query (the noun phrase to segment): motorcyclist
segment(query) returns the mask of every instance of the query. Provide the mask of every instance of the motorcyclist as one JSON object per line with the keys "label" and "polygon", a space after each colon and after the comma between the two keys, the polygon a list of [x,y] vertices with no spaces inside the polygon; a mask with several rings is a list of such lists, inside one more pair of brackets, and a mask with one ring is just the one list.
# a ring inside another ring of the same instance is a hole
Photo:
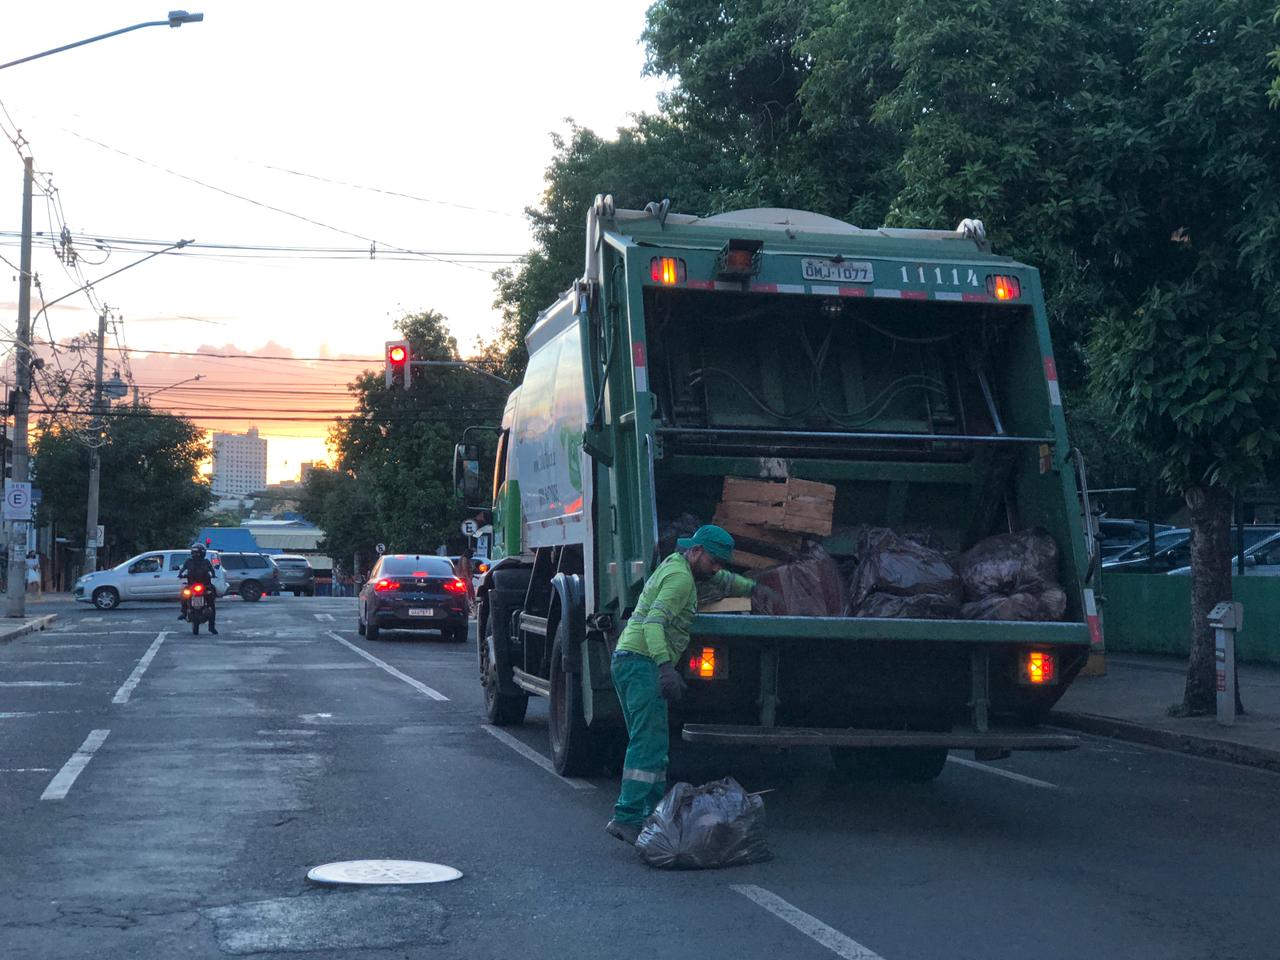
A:
{"label": "motorcyclist", "polygon": [[[208,626],[210,634],[217,635],[216,622],[216,589],[213,583],[215,572],[213,565],[206,557],[207,552],[204,544],[196,543],[191,546],[191,555],[182,565],[178,573],[179,579],[185,579],[188,585],[202,583],[205,587],[205,602],[209,613]],[[181,603],[180,621],[187,618],[187,601],[185,596]]]}

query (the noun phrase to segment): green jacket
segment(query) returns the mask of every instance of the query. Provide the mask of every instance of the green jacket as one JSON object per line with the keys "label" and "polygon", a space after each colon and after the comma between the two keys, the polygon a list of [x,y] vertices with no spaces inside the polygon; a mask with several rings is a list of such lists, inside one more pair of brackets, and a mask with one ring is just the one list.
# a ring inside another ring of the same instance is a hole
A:
{"label": "green jacket", "polygon": [[[672,554],[661,563],[647,581],[638,602],[619,639],[616,649],[651,657],[658,665],[676,660],[688,646],[692,619],[696,612],[699,589],[685,556],[678,552]],[[755,584],[750,579],[722,570],[713,576],[705,587],[721,596],[750,597]]]}

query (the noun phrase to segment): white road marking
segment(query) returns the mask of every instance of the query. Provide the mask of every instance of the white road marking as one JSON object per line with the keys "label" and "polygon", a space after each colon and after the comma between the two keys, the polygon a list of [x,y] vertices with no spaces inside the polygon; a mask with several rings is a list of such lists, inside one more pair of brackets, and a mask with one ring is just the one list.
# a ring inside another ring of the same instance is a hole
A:
{"label": "white road marking", "polygon": [[1028,785],[1044,789],[1058,789],[1058,785],[1048,782],[989,765],[989,764],[948,755],[947,761],[965,767],[998,776]]}
{"label": "white road marking", "polygon": [[750,884],[735,884],[730,887],[845,960],[884,960],[878,954],[762,887]]}
{"label": "white road marking", "polygon": [[8,668],[33,666],[68,665],[99,665],[103,661],[73,660],[26,660],[18,662],[13,662],[5,663],[4,666]]}
{"label": "white road marking", "polygon": [[328,635],[389,674],[403,681],[415,689],[432,699],[439,701],[447,701],[450,699],[438,691],[405,674],[376,657],[361,649],[343,638],[335,632],[330,631]]}
{"label": "white road marking", "polygon": [[63,687],[79,685],[77,682],[55,681],[0,681],[0,687]]}
{"label": "white road marking", "polygon": [[47,773],[52,771],[52,768],[0,768],[0,774],[9,773]]}
{"label": "white road marking", "polygon": [[50,782],[41,796],[40,800],[59,800],[64,799],[77,778],[85,768],[96,751],[106,739],[110,731],[105,729],[92,730],[82,745],[63,766]]}
{"label": "white road marking", "polygon": [[34,712],[0,712],[0,719],[10,719],[15,718],[28,717],[38,715]]}
{"label": "white road marking", "polygon": [[587,781],[575,778],[563,777],[557,772],[549,759],[524,743],[506,732],[489,724],[482,724],[481,728],[507,746],[545,770],[561,781],[578,790],[589,790],[596,789],[595,785]]}
{"label": "white road marking", "polygon": [[101,623],[105,619],[101,616],[96,616],[94,617],[87,617],[81,618],[80,623]]}
{"label": "white road marking", "polygon": [[161,631],[143,656],[130,675],[113,696],[112,703],[119,704],[127,703],[133,691],[163,642],[167,635],[167,631]]}
{"label": "white road marking", "polygon": [[318,621],[324,621],[333,622],[335,618],[332,614],[324,613],[315,613],[314,616]]}

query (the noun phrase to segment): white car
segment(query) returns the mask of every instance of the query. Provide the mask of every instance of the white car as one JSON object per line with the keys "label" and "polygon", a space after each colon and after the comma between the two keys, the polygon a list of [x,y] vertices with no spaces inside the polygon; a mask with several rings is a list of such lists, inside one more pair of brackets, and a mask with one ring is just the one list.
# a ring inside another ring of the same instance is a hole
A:
{"label": "white car", "polygon": [[[76,580],[72,593],[75,600],[94,604],[99,610],[112,610],[124,601],[179,601],[184,583],[178,576],[178,571],[191,556],[190,549],[149,551],[136,556],[113,568],[85,575]],[[216,551],[210,551],[207,555],[215,570],[214,585],[218,598],[226,595],[228,588],[226,575],[222,568]]]}
{"label": "white car", "polygon": [[[1280,576],[1280,533],[1273,533],[1244,550],[1244,574],[1248,576]],[[1169,571],[1169,575],[1190,575],[1191,566],[1185,566]],[[1237,553],[1231,560],[1232,575],[1237,575],[1239,556]],[[1232,543],[1234,544],[1235,531],[1233,527],[1232,534]],[[1246,527],[1246,544],[1250,528]]]}

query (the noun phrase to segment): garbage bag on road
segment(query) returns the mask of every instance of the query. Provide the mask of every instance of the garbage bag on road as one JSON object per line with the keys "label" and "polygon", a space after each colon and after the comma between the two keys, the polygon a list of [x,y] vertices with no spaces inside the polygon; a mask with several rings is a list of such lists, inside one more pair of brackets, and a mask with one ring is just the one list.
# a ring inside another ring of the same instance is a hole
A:
{"label": "garbage bag on road", "polygon": [[650,866],[672,869],[705,869],[745,865],[771,859],[764,832],[764,801],[760,796],[748,794],[735,779],[728,777],[696,787],[682,781],[672,786],[645,824],[635,844],[640,856]]}

